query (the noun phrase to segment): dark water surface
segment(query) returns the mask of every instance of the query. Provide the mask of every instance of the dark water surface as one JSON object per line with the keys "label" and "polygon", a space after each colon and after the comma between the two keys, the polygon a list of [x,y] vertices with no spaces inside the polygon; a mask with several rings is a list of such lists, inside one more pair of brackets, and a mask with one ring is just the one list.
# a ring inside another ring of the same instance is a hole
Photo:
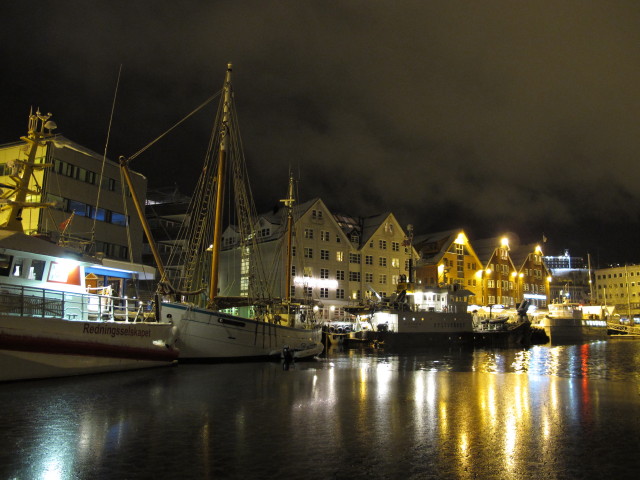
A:
{"label": "dark water surface", "polygon": [[640,340],[615,340],[580,345],[532,348],[525,350],[450,350],[393,355],[375,351],[332,351],[316,362],[298,363],[286,371],[279,363],[192,365],[112,374],[0,384],[0,479],[345,479],[360,478],[385,479],[530,478],[559,479],[637,478],[640,472]]}

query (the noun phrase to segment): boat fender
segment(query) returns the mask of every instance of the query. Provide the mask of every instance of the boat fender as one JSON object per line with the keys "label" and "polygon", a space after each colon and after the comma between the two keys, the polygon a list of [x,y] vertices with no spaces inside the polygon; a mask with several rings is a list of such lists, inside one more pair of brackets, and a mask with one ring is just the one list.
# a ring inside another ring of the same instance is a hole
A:
{"label": "boat fender", "polygon": [[174,325],[171,329],[171,333],[166,343],[164,344],[168,347],[169,347],[173,346],[178,338],[179,334],[178,328]]}

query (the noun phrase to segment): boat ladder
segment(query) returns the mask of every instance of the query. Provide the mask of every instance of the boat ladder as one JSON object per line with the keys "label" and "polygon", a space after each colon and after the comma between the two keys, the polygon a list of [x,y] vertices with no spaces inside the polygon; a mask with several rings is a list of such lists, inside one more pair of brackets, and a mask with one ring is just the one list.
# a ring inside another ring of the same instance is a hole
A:
{"label": "boat ladder", "polygon": [[608,322],[607,325],[608,329],[634,335],[640,335],[640,327],[628,325],[621,324],[612,322]]}

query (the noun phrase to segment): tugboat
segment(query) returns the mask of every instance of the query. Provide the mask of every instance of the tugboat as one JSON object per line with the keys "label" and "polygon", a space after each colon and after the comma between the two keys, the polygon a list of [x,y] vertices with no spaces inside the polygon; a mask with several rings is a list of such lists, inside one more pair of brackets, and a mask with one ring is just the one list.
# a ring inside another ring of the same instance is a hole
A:
{"label": "tugboat", "polygon": [[524,300],[517,306],[516,315],[500,315],[494,318],[490,317],[482,319],[476,310],[473,311],[474,339],[474,345],[479,346],[504,347],[510,347],[529,346],[532,342],[532,337],[531,322],[526,314],[530,304],[529,300]]}

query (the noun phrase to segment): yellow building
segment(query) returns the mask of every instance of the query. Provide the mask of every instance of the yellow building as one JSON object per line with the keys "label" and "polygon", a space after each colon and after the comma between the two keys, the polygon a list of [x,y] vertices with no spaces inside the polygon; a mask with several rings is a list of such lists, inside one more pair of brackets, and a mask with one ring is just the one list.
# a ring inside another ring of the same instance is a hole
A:
{"label": "yellow building", "polygon": [[516,303],[516,286],[517,270],[511,258],[510,253],[509,239],[505,237],[496,237],[488,239],[474,240],[473,244],[483,267],[476,273],[480,283],[481,292],[478,304],[487,306],[492,305],[501,305],[507,308],[515,307]]}
{"label": "yellow building", "polygon": [[478,271],[482,269],[483,265],[467,237],[466,233],[461,229],[445,231],[417,236],[414,241],[414,245],[419,257],[415,267],[415,283],[428,287],[440,287],[450,285],[456,285],[473,293],[469,298],[469,304],[480,303],[482,280],[478,275]]}
{"label": "yellow building", "polygon": [[526,245],[521,245],[511,250],[510,255],[516,268],[516,272],[512,273],[515,284],[515,290],[516,304],[520,302],[524,299],[528,300],[532,306],[539,308],[546,308],[550,300],[550,283],[552,279],[551,271],[548,269],[543,260],[543,252],[540,244],[530,244]]}
{"label": "yellow building", "polygon": [[[67,240],[75,246],[86,248],[88,253],[101,253],[108,258],[140,262],[143,231],[140,220],[136,214],[130,195],[123,195],[123,185],[120,181],[119,165],[109,160],[104,161],[102,156],[60,135],[54,135],[52,140],[37,148],[34,163],[40,167],[35,169],[30,181],[26,201],[50,204],[50,208],[39,208],[25,207],[21,213],[23,231],[28,234],[38,234],[58,243],[64,231],[63,240]],[[14,184],[12,179],[25,164],[29,148],[25,141],[0,146],[0,187],[6,195]],[[131,172],[136,191],[143,202],[146,192],[146,178],[139,173]],[[0,223],[6,225],[8,210],[6,202],[0,209]]]}

